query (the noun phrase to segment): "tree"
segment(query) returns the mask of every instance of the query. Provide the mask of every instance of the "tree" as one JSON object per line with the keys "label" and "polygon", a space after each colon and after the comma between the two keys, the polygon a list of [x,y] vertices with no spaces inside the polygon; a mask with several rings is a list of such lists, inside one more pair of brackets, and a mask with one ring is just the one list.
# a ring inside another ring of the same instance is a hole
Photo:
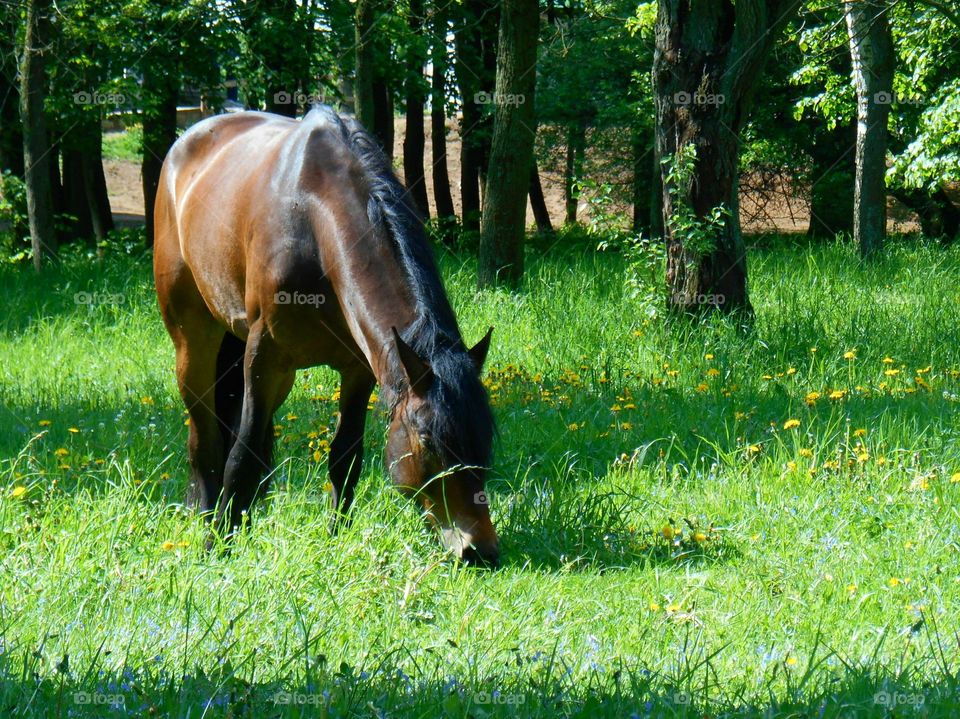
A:
{"label": "tree", "polygon": [[487,170],[487,152],[490,140],[489,115],[483,110],[493,98],[495,77],[488,71],[496,56],[494,45],[497,30],[498,6],[493,0],[465,0],[456,18],[454,28],[456,55],[454,68],[461,99],[462,115],[460,125],[461,151],[461,172],[460,185],[463,229],[469,233],[476,233],[480,231],[481,201],[480,187]]}
{"label": "tree", "polygon": [[483,203],[479,266],[479,284],[485,286],[500,283],[516,286],[522,278],[526,203],[535,134],[535,116],[534,103],[539,15],[538,0],[503,0],[498,39],[495,92],[493,98],[495,110],[492,142]]}
{"label": "tree", "polygon": [[852,63],[852,71],[857,101],[856,168],[854,202],[854,236],[862,257],[869,257],[882,248],[886,230],[886,172],[887,126],[893,94],[894,57],[893,44],[887,13],[887,0],[857,0],[844,3]]}
{"label": "tree", "polygon": [[425,47],[423,30],[424,18],[424,0],[409,0],[408,16],[409,34],[407,38],[407,75],[405,80],[406,100],[406,129],[403,145],[404,178],[412,199],[424,218],[429,217],[429,208],[424,173],[424,152],[425,148],[424,125],[424,114],[425,92],[423,71],[425,62]]}
{"label": "tree", "polygon": [[446,108],[447,104],[446,75],[449,63],[447,49],[448,17],[448,5],[446,0],[434,0],[431,21],[431,59],[432,67],[431,90],[431,118],[432,172],[434,195],[437,217],[441,219],[454,217],[455,212],[451,192],[447,160],[446,135]]}
{"label": "tree", "polygon": [[389,56],[389,32],[384,28],[390,0],[357,0],[355,18],[355,79],[354,83],[355,113],[362,125],[376,137],[388,158],[392,159],[393,149],[393,108],[388,68],[391,64]]}
{"label": "tree", "polygon": [[44,108],[46,89],[45,55],[49,41],[51,1],[47,0],[28,0],[21,69],[21,81],[20,90],[23,143],[27,204],[34,265],[37,271],[41,269],[44,257],[56,257],[57,243],[53,220],[53,204],[46,114]]}
{"label": "tree", "polygon": [[663,212],[667,259],[668,306],[676,312],[697,312],[712,307],[728,312],[751,310],[748,295],[745,250],[739,224],[738,184],[739,132],[747,117],[756,83],[776,35],[799,8],[799,0],[740,0],[735,4],[718,0],[659,0],[653,73],[656,102],[656,150],[661,161]]}

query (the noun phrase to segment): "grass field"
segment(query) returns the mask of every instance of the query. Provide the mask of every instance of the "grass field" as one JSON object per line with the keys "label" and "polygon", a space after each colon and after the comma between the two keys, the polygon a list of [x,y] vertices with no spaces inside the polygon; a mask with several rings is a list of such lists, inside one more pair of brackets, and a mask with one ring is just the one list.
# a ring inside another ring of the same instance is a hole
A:
{"label": "grass field", "polygon": [[725,321],[668,322],[628,295],[620,256],[575,246],[532,260],[523,292],[476,292],[472,260],[446,255],[441,264],[468,343],[496,326],[486,377],[499,427],[496,461],[488,489],[506,566],[494,573],[457,566],[445,557],[411,505],[387,487],[381,456],[384,423],[380,407],[371,408],[367,460],[351,528],[329,537],[325,452],[335,420],[335,375],[323,368],[304,372],[278,419],[279,466],[273,492],[229,555],[203,552],[203,523],[183,507],[186,427],[173,376],[173,353],[155,308],[148,256],[116,253],[101,262],[75,257],[38,279],[29,268],[2,267],[4,307],[0,321],[0,716],[342,717],[756,717],[957,716],[960,600],[960,250],[904,242],[868,267],[844,244],[803,247],[775,241],[749,257],[756,326],[748,333]]}

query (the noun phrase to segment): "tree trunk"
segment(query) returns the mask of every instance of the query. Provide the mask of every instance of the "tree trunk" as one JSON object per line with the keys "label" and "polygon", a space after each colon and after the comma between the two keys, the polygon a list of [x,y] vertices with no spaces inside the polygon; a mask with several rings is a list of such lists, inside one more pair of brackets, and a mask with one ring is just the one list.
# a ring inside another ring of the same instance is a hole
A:
{"label": "tree trunk", "polygon": [[960,237],[960,210],[954,205],[942,187],[930,193],[923,190],[898,188],[892,189],[892,194],[905,205],[918,215],[922,234],[929,238],[938,238],[948,245]]}
{"label": "tree trunk", "polygon": [[893,44],[887,16],[888,0],[859,0],[844,3],[857,101],[856,173],[854,199],[854,236],[862,257],[870,257],[882,248],[886,230],[886,187],[885,183],[887,138],[887,124],[892,96],[894,64]]}
{"label": "tree trunk", "polygon": [[463,229],[467,232],[478,233],[480,229],[480,216],[479,161],[476,136],[482,117],[480,77],[482,72],[477,26],[480,18],[474,12],[476,3],[466,1],[462,6],[462,15],[458,17],[455,29],[455,71],[462,101],[462,116],[460,126],[461,150],[461,171],[460,186]]}
{"label": "tree trunk", "polygon": [[154,207],[162,164],[167,152],[176,139],[177,133],[176,114],[180,80],[178,63],[158,56],[151,58],[148,54],[144,69],[142,125],[143,129],[143,154],[141,171],[145,211],[146,241],[148,247],[152,247],[154,238]]}
{"label": "tree trunk", "polygon": [[479,284],[485,286],[500,283],[517,286],[523,274],[526,197],[529,184],[535,129],[534,99],[539,18],[538,0],[503,0],[498,43],[494,122],[489,165],[484,197],[479,266]]}
{"label": "tree trunk", "polygon": [[632,217],[632,231],[636,234],[652,235],[651,220],[653,211],[652,202],[653,197],[652,188],[652,138],[638,127],[632,127],[631,132],[631,147],[633,164],[632,189],[633,210]]}
{"label": "tree trunk", "polygon": [[393,100],[387,78],[377,70],[374,80],[374,123],[372,128],[368,128],[380,142],[385,155],[392,164],[394,155],[393,149],[394,145]]}
{"label": "tree trunk", "polygon": [[[746,255],[739,224],[737,188],[739,153],[738,134],[748,115],[751,96],[769,50],[780,29],[799,8],[799,0],[739,0],[735,4],[721,0],[659,0],[653,73],[656,104],[656,141],[658,157],[669,160],[661,168],[663,212],[667,257],[668,308],[681,314],[716,308],[726,312],[751,311],[747,290]],[[696,151],[688,177],[681,183],[676,175],[691,147]],[[721,213],[718,222],[710,219],[714,212]]]}
{"label": "tree trunk", "polygon": [[585,157],[586,135],[586,127],[584,123],[579,121],[569,126],[566,153],[564,188],[565,204],[565,224],[574,224],[577,220],[579,201],[579,191],[578,184],[582,180]]}
{"label": "tree trunk", "polygon": [[444,1],[434,2],[431,30],[433,41],[431,57],[432,62],[431,103],[432,173],[437,218],[449,218],[454,216],[455,212],[451,191],[446,153],[446,73],[448,64],[446,40],[448,29],[447,5]]}
{"label": "tree trunk", "polygon": [[424,125],[424,111],[425,95],[423,71],[425,60],[425,50],[423,33],[424,7],[423,0],[410,0],[408,23],[410,34],[408,46],[406,89],[406,129],[403,145],[404,177],[412,199],[424,218],[429,218],[429,206],[424,174],[424,152],[425,148]]}
{"label": "tree trunk", "polygon": [[22,57],[20,94],[27,205],[34,267],[39,272],[45,258],[55,258],[57,253],[57,240],[54,228],[54,217],[49,150],[44,104],[46,76],[44,54],[49,46],[49,23],[50,0],[30,0],[28,4]]}
{"label": "tree trunk", "polygon": [[529,197],[538,232],[543,233],[553,233],[554,231],[549,212],[547,208],[542,187],[540,175],[537,164],[535,159],[531,162],[530,175]]}
{"label": "tree trunk", "polygon": [[105,240],[109,232],[114,229],[114,225],[103,166],[102,141],[102,134],[100,121],[98,116],[95,124],[91,126],[90,145],[82,158],[82,169],[87,202],[94,237],[100,241]]}

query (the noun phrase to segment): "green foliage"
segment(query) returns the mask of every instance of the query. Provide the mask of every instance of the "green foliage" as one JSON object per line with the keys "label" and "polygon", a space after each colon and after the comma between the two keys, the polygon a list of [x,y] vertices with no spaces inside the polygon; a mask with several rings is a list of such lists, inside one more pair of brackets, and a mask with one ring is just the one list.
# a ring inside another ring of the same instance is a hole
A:
{"label": "green foliage", "polygon": [[27,210],[26,189],[23,180],[9,172],[5,170],[0,176],[0,251],[4,260],[16,262],[23,258],[29,245],[29,231]]}
{"label": "green foliage", "polygon": [[930,106],[926,108],[920,117],[916,129],[916,136],[896,158],[888,173],[889,180],[910,188],[925,188],[933,191],[947,183],[960,183],[960,137],[957,130],[960,125],[960,80],[954,80],[940,89]]}
{"label": "green foliage", "polygon": [[684,248],[691,258],[699,258],[713,253],[717,246],[717,236],[724,231],[724,225],[730,213],[724,206],[713,207],[706,216],[699,217],[693,207],[690,198],[691,189],[695,176],[697,157],[696,146],[692,143],[685,143],[679,147],[676,155],[661,159],[664,169],[664,181],[671,198],[672,211],[666,220],[669,230],[674,236],[682,238]]}
{"label": "green foliage", "polygon": [[119,160],[131,162],[139,162],[142,157],[142,146],[143,136],[141,124],[134,124],[121,131],[103,133],[103,156],[105,160]]}

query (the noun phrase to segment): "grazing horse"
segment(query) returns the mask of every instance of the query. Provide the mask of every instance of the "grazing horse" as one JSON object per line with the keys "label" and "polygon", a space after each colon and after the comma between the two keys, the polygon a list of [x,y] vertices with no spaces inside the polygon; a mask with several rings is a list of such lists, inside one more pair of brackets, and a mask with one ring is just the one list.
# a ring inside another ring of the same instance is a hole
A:
{"label": "grazing horse", "polygon": [[466,349],[418,215],[375,141],[356,121],[319,106],[299,121],[267,113],[247,112],[212,117],[195,125],[174,144],[163,164],[155,207],[154,275],[162,317],[175,346],[177,381],[189,414],[188,448],[195,501],[223,532],[236,530],[255,498],[265,492],[272,468],[273,416],[290,391],[298,369],[324,364],[340,372],[339,422],[329,449],[335,529],[350,508],[363,457],[363,437],[368,401],[377,382],[390,413],[386,457],[389,473],[400,490],[417,498],[447,547],[467,563],[497,565],[500,551],[483,490],[494,437],[492,413],[480,376],[490,341],[490,331],[473,349]]}

